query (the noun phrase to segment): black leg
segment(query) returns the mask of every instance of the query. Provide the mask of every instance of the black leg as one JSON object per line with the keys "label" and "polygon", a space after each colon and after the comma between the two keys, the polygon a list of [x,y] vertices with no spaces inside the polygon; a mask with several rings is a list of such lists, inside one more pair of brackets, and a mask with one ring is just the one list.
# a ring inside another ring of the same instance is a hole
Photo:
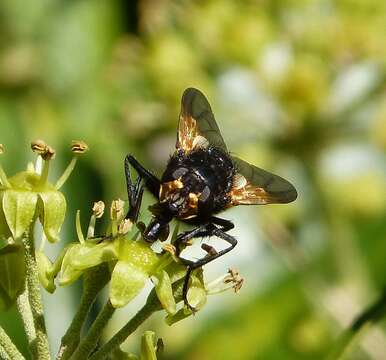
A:
{"label": "black leg", "polygon": [[[227,220],[215,217],[212,217],[209,223],[200,226],[190,231],[183,233],[177,239],[178,243],[176,245],[178,250],[180,244],[186,244],[191,238],[206,236],[212,236],[214,235],[224,240],[230,244],[230,246],[218,252],[213,247],[207,246],[203,246],[203,249],[209,253],[206,256],[196,261],[192,261],[179,257],[182,262],[187,266],[187,273],[185,277],[183,289],[183,298],[186,305],[192,310],[195,311],[189,304],[187,299],[188,285],[192,271],[207,264],[232,250],[237,244],[237,240],[232,236],[226,233],[226,232],[234,227],[233,223]],[[180,251],[177,250],[177,255],[180,256]]]}
{"label": "black leg", "polygon": [[191,230],[182,233],[178,235],[174,244],[176,248],[176,255],[179,257],[183,249],[182,247],[188,243],[193,238],[206,236],[206,234],[208,230],[207,229],[210,225],[207,223],[199,226]]}
{"label": "black leg", "polygon": [[[129,209],[125,219],[129,219],[135,223],[138,218],[144,189],[141,185],[142,179],[146,187],[154,194],[155,189],[158,188],[159,189],[160,183],[158,179],[145,169],[137,162],[133,156],[127,154],[124,164],[127,189],[129,204]],[[131,177],[130,168],[130,164],[135,168],[138,173],[138,176],[134,184]],[[159,190],[156,190],[158,196]]]}
{"label": "black leg", "polygon": [[[186,244],[190,240],[193,238],[211,236],[213,235],[213,231],[217,229],[222,230],[224,233],[234,228],[234,224],[228,220],[216,217],[211,217],[208,222],[197,227],[189,231],[184,232],[178,235],[175,243],[177,255],[178,257],[182,251],[181,246]],[[219,228],[216,226],[218,224]]]}
{"label": "black leg", "polygon": [[124,163],[127,191],[129,204],[129,208],[127,213],[125,217],[126,219],[130,219],[133,223],[136,223],[138,218],[139,212],[141,205],[142,197],[144,189],[141,185],[141,180],[142,180],[140,176],[138,176],[134,184],[131,177],[130,166],[127,155]]}
{"label": "black leg", "polygon": [[132,165],[133,167],[137,172],[139,177],[143,180],[144,184],[149,191],[157,198],[159,197],[159,191],[161,183],[159,179],[150,172],[143,167],[133,156],[129,154],[129,155],[126,156],[125,163],[125,170],[126,174],[128,172],[127,170],[128,164]]}

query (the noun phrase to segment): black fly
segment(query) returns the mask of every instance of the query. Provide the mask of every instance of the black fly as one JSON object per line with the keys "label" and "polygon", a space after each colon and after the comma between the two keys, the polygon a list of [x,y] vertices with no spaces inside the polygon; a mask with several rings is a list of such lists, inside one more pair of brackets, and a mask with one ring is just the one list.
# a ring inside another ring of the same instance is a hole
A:
{"label": "black fly", "polygon": [[[197,89],[187,88],[182,96],[181,109],[177,133],[176,150],[171,157],[160,180],[146,169],[131,155],[127,155],[125,162],[125,170],[130,208],[126,217],[135,222],[137,220],[143,192],[142,182],[158,201],[151,208],[154,217],[143,231],[143,237],[147,242],[165,241],[169,233],[169,222],[174,218],[194,226],[193,229],[179,234],[175,244],[178,257],[186,244],[192,239],[198,237],[216,236],[226,241],[230,245],[225,249],[217,252],[213,247],[203,243],[203,249],[207,252],[206,256],[196,261],[191,261],[180,258],[187,267],[187,274],[184,285],[184,301],[189,306],[186,296],[191,272],[232,250],[237,244],[237,240],[226,232],[235,227],[232,222],[214,215],[230,207],[238,205],[260,205],[276,203],[288,203],[294,201],[297,196],[296,190],[287,180],[252,165],[230,154],[221,135],[210,106],[204,95]],[[138,178],[134,184],[131,180],[129,164],[138,172]]]}

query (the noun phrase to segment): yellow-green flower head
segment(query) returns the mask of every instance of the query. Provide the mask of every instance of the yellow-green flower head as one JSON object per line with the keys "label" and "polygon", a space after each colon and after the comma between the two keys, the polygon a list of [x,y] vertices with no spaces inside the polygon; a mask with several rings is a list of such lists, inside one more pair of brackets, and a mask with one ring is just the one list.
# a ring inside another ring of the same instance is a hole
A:
{"label": "yellow-green flower head", "polygon": [[[32,150],[39,155],[36,166],[29,164],[26,170],[18,173],[12,177],[8,178],[0,164],[0,292],[0,309],[8,308],[15,302],[17,297],[24,290],[25,278],[24,248],[21,240],[33,231],[33,225],[38,218],[43,227],[45,237],[51,242],[58,241],[60,228],[64,220],[66,208],[66,201],[59,189],[68,177],[74,167],[76,159],[73,159],[63,175],[55,185],[48,181],[49,162],[55,157],[55,150],[40,139],[31,144]],[[43,252],[39,250],[36,254],[40,282],[51,293],[55,290],[54,280],[55,269]],[[0,155],[4,154],[5,148],[0,143]],[[75,153],[79,153],[78,149]]]}
{"label": "yellow-green flower head", "polygon": [[[71,244],[66,251],[61,264],[60,285],[66,285],[75,281],[88,270],[103,263],[108,263],[111,270],[111,277],[109,295],[112,305],[117,308],[124,306],[139,294],[149,280],[153,282],[159,302],[169,315],[175,314],[177,310],[175,298],[173,292],[173,283],[184,278],[186,271],[186,267],[179,263],[174,254],[173,246],[169,245],[162,254],[157,254],[139,235],[137,228],[127,219],[120,220],[116,233],[113,228],[123,216],[123,203],[120,199],[112,202],[110,213],[109,235],[101,238],[94,237],[95,217],[99,214],[98,207],[103,208],[103,203],[94,204],[86,239],[81,231],[79,213],[76,218],[76,225],[79,242]],[[201,306],[205,301],[200,301],[194,293],[192,300],[195,305]],[[200,281],[203,289],[202,277],[198,281],[193,275],[195,292]],[[172,236],[177,237],[177,231]]]}
{"label": "yellow-green flower head", "polygon": [[[39,155],[36,166],[29,164],[26,171],[20,172],[8,179],[0,166],[0,197],[1,201],[0,208],[0,238],[7,239],[11,236],[14,242],[18,243],[38,217],[42,224],[45,235],[50,242],[55,242],[59,240],[59,232],[64,219],[66,208],[66,201],[64,196],[59,190],[72,171],[76,161],[75,157],[56,184],[52,184],[48,179],[48,175],[50,162],[55,156],[55,150],[40,139],[31,143],[31,149]],[[76,150],[73,152],[77,155],[79,146],[75,146]],[[5,148],[1,145],[1,154]]]}

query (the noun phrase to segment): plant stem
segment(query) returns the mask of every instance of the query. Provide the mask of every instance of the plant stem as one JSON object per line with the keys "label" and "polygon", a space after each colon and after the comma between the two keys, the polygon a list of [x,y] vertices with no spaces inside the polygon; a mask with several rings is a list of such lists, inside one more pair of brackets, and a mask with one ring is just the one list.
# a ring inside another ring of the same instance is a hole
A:
{"label": "plant stem", "polygon": [[95,348],[104,328],[109,320],[113,314],[115,310],[109,299],[98,315],[85,338],[81,342],[79,346],[71,358],[73,360],[82,360],[87,359],[89,355]]}
{"label": "plant stem", "polygon": [[71,323],[64,336],[62,337],[60,349],[57,355],[57,360],[67,360],[72,355],[79,343],[82,328],[91,307],[94,302],[99,291],[105,286],[109,279],[109,272],[107,264],[104,264],[93,269],[84,274],[84,284],[82,296],[78,309]]}
{"label": "plant stem", "polygon": [[29,301],[28,296],[28,288],[26,283],[24,292],[17,298],[17,308],[22,320],[27,338],[30,350],[33,358],[37,358],[36,347],[36,334],[32,312]]}
{"label": "plant stem", "polygon": [[46,331],[43,308],[40,290],[40,286],[38,276],[38,271],[35,256],[33,233],[33,229],[32,226],[27,237],[22,240],[25,248],[26,278],[28,290],[28,297],[34,323],[36,335],[36,359],[41,360],[49,360],[50,356],[48,339]]}
{"label": "plant stem", "polygon": [[[155,312],[162,310],[162,306],[159,301],[154,288],[150,293],[145,304],[128,323],[121,328],[112,338],[89,358],[89,360],[101,360],[106,358],[110,354],[118,348],[127,338],[130,335],[147,319]],[[173,293],[177,304],[182,299],[183,283],[183,279],[173,284]]]}
{"label": "plant stem", "polygon": [[[0,346],[2,349],[1,353],[6,353],[8,359],[15,360],[21,360],[25,359],[16,347],[12,341],[6,333],[2,327],[0,327]],[[3,357],[4,354],[1,356]]]}
{"label": "plant stem", "polygon": [[131,334],[147,319],[156,311],[159,309],[148,303],[143,306],[129,322],[123,327],[99,350],[90,357],[89,360],[98,360],[105,359],[105,357],[121,345],[125,341],[127,337]]}
{"label": "plant stem", "polygon": [[384,316],[386,315],[386,286],[380,297],[371,305],[357,317],[348,329],[344,331],[342,335],[339,338],[332,350],[328,358],[330,360],[342,359],[344,355],[352,345],[355,339],[359,337],[360,333],[372,323],[376,323],[378,321]]}

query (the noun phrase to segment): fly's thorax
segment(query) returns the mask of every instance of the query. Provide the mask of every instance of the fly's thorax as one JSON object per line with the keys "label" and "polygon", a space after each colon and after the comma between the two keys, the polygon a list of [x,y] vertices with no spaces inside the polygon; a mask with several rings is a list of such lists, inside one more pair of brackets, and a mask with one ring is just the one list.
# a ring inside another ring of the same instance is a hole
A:
{"label": "fly's thorax", "polygon": [[185,154],[178,152],[170,159],[162,179],[159,196],[160,203],[167,207],[167,210],[180,219],[188,219],[199,216],[208,216],[225,208],[228,199],[227,195],[231,187],[234,170],[232,162],[227,154],[217,149],[208,147],[207,149],[201,149]]}

